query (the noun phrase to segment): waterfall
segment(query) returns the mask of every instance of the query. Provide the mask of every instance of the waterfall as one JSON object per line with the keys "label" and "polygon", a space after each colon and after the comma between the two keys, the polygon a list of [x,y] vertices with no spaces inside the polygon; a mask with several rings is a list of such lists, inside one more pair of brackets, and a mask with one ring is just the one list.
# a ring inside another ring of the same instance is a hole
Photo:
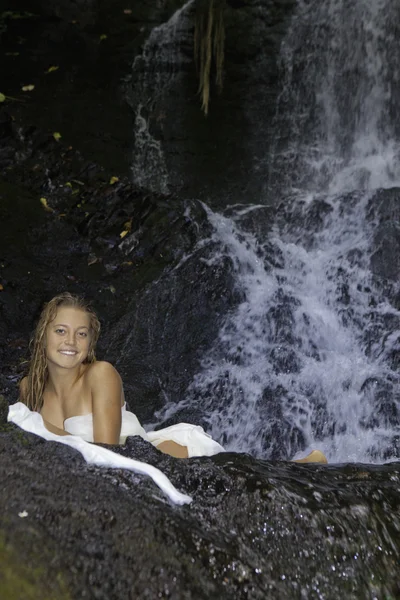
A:
{"label": "waterfall", "polygon": [[400,391],[396,357],[400,349],[400,314],[392,298],[400,293],[397,281],[384,285],[371,271],[371,259],[382,206],[378,190],[400,185],[398,113],[399,50],[395,35],[400,9],[396,0],[301,0],[282,48],[283,87],[279,98],[275,123],[275,154],[271,158],[270,193],[281,202],[272,215],[267,206],[230,207],[223,215],[206,208],[214,233],[208,241],[210,246],[209,265],[229,259],[241,301],[224,319],[215,344],[203,357],[200,369],[188,389],[185,400],[177,405],[169,403],[157,417],[166,418],[193,406],[202,410],[208,431],[229,450],[246,451],[263,458],[289,458],[298,452],[319,448],[326,453],[330,462],[383,462],[400,457]]}
{"label": "waterfall", "polygon": [[284,73],[284,83],[278,106],[277,146],[280,152],[276,164],[271,165],[274,175],[297,188],[333,193],[359,189],[390,187],[399,183],[400,177],[399,148],[399,107],[398,103],[400,51],[397,41],[397,26],[400,16],[400,7],[395,0],[329,0],[319,1],[299,0],[298,10],[282,46],[281,61]]}

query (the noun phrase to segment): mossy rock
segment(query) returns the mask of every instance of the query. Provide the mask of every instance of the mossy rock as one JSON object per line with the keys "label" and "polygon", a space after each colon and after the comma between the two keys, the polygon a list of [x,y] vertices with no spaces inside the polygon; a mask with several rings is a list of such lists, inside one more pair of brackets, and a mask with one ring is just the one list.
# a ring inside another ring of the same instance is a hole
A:
{"label": "mossy rock", "polygon": [[18,552],[7,542],[0,531],[0,561],[1,565],[0,578],[0,597],[9,600],[55,600],[71,600],[71,597],[66,588],[59,573],[55,573],[50,577],[45,568],[38,565],[24,564],[18,555]]}

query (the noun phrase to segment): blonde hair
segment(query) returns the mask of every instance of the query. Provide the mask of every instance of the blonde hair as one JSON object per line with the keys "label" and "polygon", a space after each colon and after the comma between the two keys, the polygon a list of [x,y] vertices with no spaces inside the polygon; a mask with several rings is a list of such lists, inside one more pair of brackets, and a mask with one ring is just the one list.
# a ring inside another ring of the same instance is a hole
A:
{"label": "blonde hair", "polygon": [[30,410],[40,412],[43,404],[43,396],[48,377],[48,370],[45,346],[46,330],[49,324],[55,319],[57,311],[59,307],[71,307],[82,310],[88,314],[90,318],[90,341],[88,355],[83,363],[93,363],[96,361],[95,350],[100,331],[100,323],[97,316],[94,311],[90,306],[83,298],[65,292],[56,296],[45,305],[42,311],[34,333],[30,341],[31,357],[26,384],[25,393],[23,399]]}

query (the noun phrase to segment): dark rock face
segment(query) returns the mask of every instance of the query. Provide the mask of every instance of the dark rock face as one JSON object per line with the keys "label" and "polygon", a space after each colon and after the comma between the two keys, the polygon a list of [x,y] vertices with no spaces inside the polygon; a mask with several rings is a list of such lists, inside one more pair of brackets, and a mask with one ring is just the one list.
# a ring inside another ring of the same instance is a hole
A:
{"label": "dark rock face", "polygon": [[227,2],[224,14],[226,36],[223,91],[219,96],[212,79],[210,108],[208,118],[202,114],[197,90],[198,84],[193,56],[193,35],[196,4],[188,5],[170,21],[153,31],[146,43],[142,54],[134,62],[129,100],[135,115],[135,141],[133,157],[133,181],[156,191],[169,191],[210,200],[217,206],[238,202],[257,202],[265,200],[265,190],[268,174],[267,158],[272,142],[270,135],[278,91],[278,68],[277,61],[279,46],[296,2],[276,0],[272,2],[266,1]]}
{"label": "dark rock face", "polygon": [[[132,122],[130,110],[124,98],[124,78],[129,74],[134,57],[140,53],[143,45],[152,28],[166,20],[183,2],[179,0],[146,1],[127,3],[123,0],[106,1],[82,0],[4,0],[1,5],[0,26],[3,59],[0,64],[1,92],[17,100],[6,101],[17,123],[34,124],[47,133],[60,132],[66,145],[72,145],[97,162],[119,174],[128,172],[131,159],[132,135]],[[36,86],[33,91],[24,93],[21,88],[28,84]],[[57,67],[57,70],[48,72],[49,67]]]}

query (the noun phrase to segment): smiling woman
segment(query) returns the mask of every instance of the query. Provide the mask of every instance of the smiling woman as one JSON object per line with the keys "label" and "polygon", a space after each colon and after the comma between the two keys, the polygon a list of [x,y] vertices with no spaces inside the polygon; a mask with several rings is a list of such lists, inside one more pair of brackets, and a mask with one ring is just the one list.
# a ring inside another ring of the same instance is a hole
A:
{"label": "smiling woman", "polygon": [[134,414],[126,410],[122,381],[116,369],[108,362],[95,360],[95,349],[100,330],[100,324],[96,315],[87,303],[80,298],[64,292],[50,301],[43,310],[32,341],[32,357],[28,374],[20,383],[20,399],[30,410],[40,413],[46,428],[53,433],[60,435],[77,435],[90,442],[113,444],[123,443],[128,435],[139,435],[164,452],[179,458],[215,454],[225,450],[198,426],[182,423],[154,432],[147,433],[142,427]]}
{"label": "smiling woman", "polygon": [[64,423],[66,419],[78,415],[93,414],[94,441],[106,443],[118,443],[121,425],[121,408],[124,403],[124,399],[121,380],[115,369],[108,363],[95,361],[95,347],[100,331],[100,324],[95,314],[83,300],[68,293],[64,293],[52,299],[44,308],[34,335],[32,358],[28,375],[21,383],[21,400],[32,410],[40,412],[47,428],[54,433],[65,435]]}

